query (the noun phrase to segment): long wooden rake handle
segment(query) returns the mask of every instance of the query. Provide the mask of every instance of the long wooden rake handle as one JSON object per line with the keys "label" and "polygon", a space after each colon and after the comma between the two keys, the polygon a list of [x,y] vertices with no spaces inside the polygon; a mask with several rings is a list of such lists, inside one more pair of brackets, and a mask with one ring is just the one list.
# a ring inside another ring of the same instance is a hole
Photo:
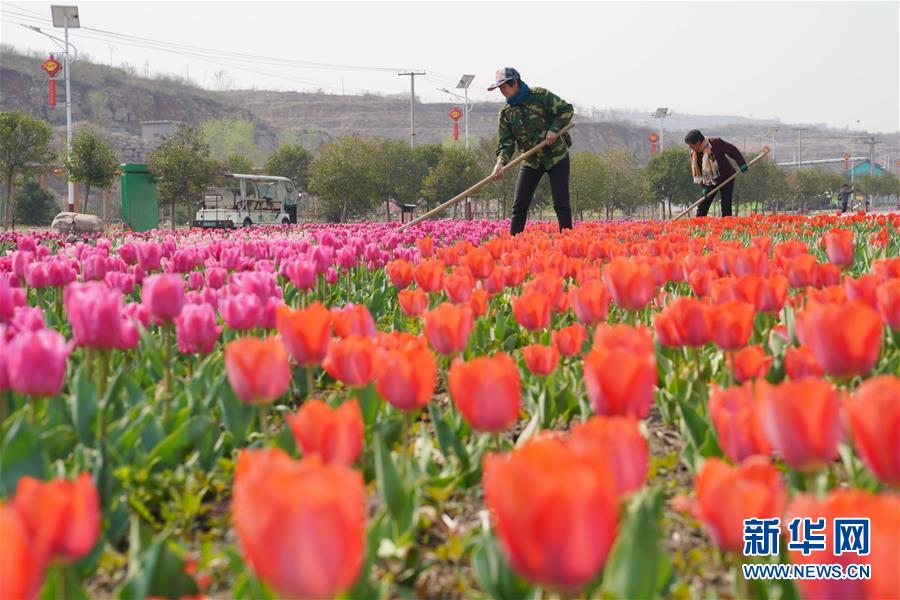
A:
{"label": "long wooden rake handle", "polygon": [[[714,194],[722,187],[734,179],[740,171],[736,171],[722,182],[701,197],[686,209],[670,220],[677,220],[688,214],[698,206],[703,201],[709,196]],[[764,147],[759,155],[747,163],[748,168],[757,161],[766,156],[770,151],[769,147]]]}
{"label": "long wooden rake handle", "polygon": [[[435,215],[440,213],[481,189],[493,180],[493,175],[490,175],[480,181],[446,202],[403,225],[398,228],[399,231],[419,223]],[[504,173],[539,151],[547,145],[547,141],[545,140],[512,160],[506,165],[502,169],[501,173]],[[571,122],[560,129],[556,134],[560,136],[573,127],[574,123]]]}

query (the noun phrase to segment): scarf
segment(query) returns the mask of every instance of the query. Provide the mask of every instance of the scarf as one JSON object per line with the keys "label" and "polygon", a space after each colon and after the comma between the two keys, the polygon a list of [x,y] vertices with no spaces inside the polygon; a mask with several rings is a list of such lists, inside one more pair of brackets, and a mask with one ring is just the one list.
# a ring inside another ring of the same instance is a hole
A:
{"label": "scarf", "polygon": [[697,159],[697,155],[695,151],[691,150],[691,166],[693,181],[698,184],[707,185],[713,185],[720,175],[717,163],[712,153],[712,147],[707,138],[700,150],[703,153],[700,166],[698,168]]}
{"label": "scarf", "polygon": [[518,91],[512,96],[506,99],[506,103],[514,106],[523,103],[526,98],[530,95],[530,89],[525,82],[520,81]]}

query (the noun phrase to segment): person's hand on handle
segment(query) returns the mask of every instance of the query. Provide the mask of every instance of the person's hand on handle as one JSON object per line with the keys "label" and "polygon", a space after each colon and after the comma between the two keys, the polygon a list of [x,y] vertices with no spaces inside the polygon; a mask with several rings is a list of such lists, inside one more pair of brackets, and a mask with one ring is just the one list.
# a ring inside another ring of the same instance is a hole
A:
{"label": "person's hand on handle", "polygon": [[495,181],[499,181],[503,175],[503,165],[499,162],[497,162],[494,168],[492,173],[492,177]]}
{"label": "person's hand on handle", "polygon": [[742,173],[746,173],[748,169],[748,165],[746,163],[744,164],[739,165],[739,168]]}
{"label": "person's hand on handle", "polygon": [[545,139],[548,146],[554,142],[557,139],[558,135],[557,133],[552,131],[548,131]]}

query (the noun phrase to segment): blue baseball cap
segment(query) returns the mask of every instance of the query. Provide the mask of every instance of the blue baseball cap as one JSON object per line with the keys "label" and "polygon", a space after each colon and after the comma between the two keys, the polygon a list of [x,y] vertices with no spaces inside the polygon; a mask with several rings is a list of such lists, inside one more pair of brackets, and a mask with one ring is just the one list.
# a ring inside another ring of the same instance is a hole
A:
{"label": "blue baseball cap", "polygon": [[505,67],[498,70],[495,74],[495,82],[487,88],[488,91],[492,91],[498,87],[503,83],[515,79],[521,79],[519,72],[515,69],[511,67]]}

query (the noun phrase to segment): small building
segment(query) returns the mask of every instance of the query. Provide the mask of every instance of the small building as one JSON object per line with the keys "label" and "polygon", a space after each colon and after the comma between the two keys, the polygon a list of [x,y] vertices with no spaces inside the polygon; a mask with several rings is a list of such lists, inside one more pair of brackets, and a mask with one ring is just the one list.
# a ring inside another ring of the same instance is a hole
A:
{"label": "small building", "polygon": [[179,121],[163,120],[156,120],[154,121],[143,121],[140,123],[141,127],[141,138],[150,145],[155,147],[161,144],[163,137],[173,134],[180,123]]}
{"label": "small building", "polygon": [[850,169],[844,171],[844,175],[848,179],[852,177],[855,178],[867,175],[873,174],[876,176],[884,176],[890,173],[885,168],[876,162],[874,165],[870,165],[870,161],[867,159],[855,165]]}

